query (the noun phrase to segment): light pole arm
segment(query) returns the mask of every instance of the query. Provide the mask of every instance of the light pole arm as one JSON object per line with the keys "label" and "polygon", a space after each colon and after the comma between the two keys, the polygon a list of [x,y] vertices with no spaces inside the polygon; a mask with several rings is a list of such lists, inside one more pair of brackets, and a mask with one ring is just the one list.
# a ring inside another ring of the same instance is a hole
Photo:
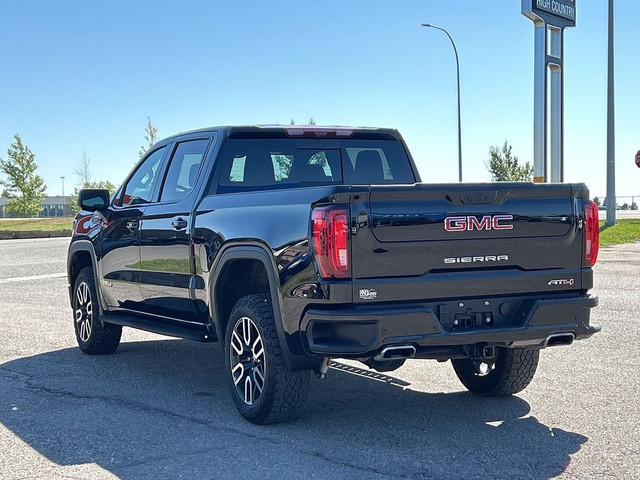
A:
{"label": "light pole arm", "polygon": [[456,61],[457,85],[457,93],[458,127],[458,160],[459,178],[459,182],[462,182],[462,153],[461,130],[461,101],[460,78],[460,74],[459,57],[455,43],[448,31],[443,28],[426,23],[422,24],[422,26],[439,30],[445,33],[449,39],[453,47]]}
{"label": "light pole arm", "polygon": [[422,26],[439,30],[445,33],[449,39],[453,47],[456,60],[456,64],[458,75],[458,79],[459,77],[459,59],[457,49],[455,43],[452,38],[448,31],[440,27],[429,24],[422,24]]}

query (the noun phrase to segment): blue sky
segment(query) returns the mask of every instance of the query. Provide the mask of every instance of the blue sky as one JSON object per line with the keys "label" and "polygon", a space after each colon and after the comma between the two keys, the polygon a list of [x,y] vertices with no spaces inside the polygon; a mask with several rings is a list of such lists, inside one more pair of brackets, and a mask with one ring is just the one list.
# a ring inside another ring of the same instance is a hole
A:
{"label": "blue sky", "polygon": [[[73,173],[84,148],[90,159],[93,178],[120,184],[137,159],[148,115],[158,128],[160,138],[191,129],[224,124],[287,123],[293,118],[303,124],[312,116],[318,123],[394,127],[402,131],[425,182],[457,182],[457,135],[455,63],[451,46],[444,33],[419,26],[425,21],[447,28],[457,44],[461,65],[464,180],[489,181],[485,165],[490,147],[508,140],[521,161],[533,161],[533,23],[520,13],[520,1],[471,2],[467,0],[286,2],[282,1],[83,2],[63,1],[5,2],[1,8],[3,20],[0,32],[0,158],[4,158],[16,132],[34,152],[50,195],[60,194],[63,175],[67,194],[78,180]],[[587,183],[594,196],[606,194],[606,0],[580,0],[577,5],[578,25],[565,33],[565,180]],[[640,171],[632,161],[640,145],[640,33],[640,3],[630,0],[616,1],[616,119],[617,195],[640,195]]]}

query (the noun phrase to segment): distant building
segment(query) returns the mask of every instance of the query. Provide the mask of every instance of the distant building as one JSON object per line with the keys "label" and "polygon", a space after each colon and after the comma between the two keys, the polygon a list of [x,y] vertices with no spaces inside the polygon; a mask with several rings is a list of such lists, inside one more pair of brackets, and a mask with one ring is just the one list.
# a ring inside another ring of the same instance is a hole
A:
{"label": "distant building", "polygon": [[[71,216],[71,196],[45,196],[42,209],[38,216],[41,217],[50,217]],[[8,199],[5,197],[0,197],[0,218],[7,218],[13,216],[7,214],[5,208],[8,203]]]}

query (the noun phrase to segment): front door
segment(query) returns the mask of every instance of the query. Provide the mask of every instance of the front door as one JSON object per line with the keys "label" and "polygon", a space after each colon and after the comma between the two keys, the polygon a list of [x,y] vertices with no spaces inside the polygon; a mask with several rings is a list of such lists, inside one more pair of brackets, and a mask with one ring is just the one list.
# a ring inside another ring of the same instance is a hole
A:
{"label": "front door", "polygon": [[140,277],[140,225],[143,213],[147,206],[157,195],[161,175],[163,158],[167,150],[166,146],[160,146],[149,154],[133,173],[113,201],[106,218],[107,223],[102,233],[99,268],[101,281],[101,291],[109,310],[119,309],[140,310],[142,299],[139,285]]}

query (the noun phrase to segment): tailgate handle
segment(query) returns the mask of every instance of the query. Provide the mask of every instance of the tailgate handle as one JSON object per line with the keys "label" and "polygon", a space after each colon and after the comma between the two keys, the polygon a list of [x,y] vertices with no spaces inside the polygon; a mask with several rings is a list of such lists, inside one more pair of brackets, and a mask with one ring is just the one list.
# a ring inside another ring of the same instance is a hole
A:
{"label": "tailgate handle", "polygon": [[460,196],[462,204],[492,204],[496,202],[498,194],[499,193],[495,190],[491,191],[469,191],[461,192]]}

